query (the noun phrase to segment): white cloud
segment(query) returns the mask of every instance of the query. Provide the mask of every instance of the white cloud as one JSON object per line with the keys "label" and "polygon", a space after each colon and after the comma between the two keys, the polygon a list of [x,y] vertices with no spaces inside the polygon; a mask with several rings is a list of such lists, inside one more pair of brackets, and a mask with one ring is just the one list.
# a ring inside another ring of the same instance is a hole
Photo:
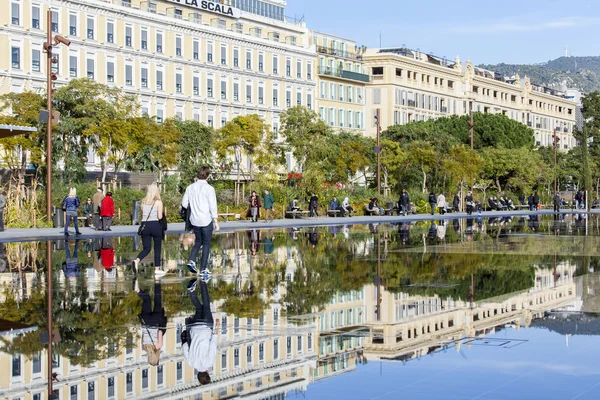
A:
{"label": "white cloud", "polygon": [[580,28],[596,24],[600,22],[600,18],[573,16],[539,22],[535,22],[527,19],[511,20],[505,20],[484,24],[464,25],[450,29],[457,33],[475,33],[479,34],[492,33],[503,33],[526,32],[552,30],[570,28]]}

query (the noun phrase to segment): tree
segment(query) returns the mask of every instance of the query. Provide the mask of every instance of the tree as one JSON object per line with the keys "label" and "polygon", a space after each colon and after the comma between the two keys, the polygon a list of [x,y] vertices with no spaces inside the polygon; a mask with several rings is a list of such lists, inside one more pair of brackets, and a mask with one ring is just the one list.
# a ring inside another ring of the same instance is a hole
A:
{"label": "tree", "polygon": [[482,167],[484,160],[473,150],[464,145],[456,145],[451,147],[448,157],[444,162],[444,168],[453,179],[458,182],[461,189],[465,184],[469,187],[473,187]]}
{"label": "tree", "polygon": [[427,183],[427,175],[435,165],[438,156],[432,144],[422,141],[416,141],[411,143],[410,143],[407,149],[409,162],[419,167],[423,175],[422,188],[423,193],[426,193]]}
{"label": "tree", "polygon": [[[335,169],[335,175],[331,177],[333,180],[345,183],[362,171],[365,176],[365,171],[372,163],[372,150],[374,143],[372,139],[363,137],[357,134],[351,133],[343,133],[334,137],[338,145],[336,146],[339,150],[333,158]],[[330,152],[330,156],[334,155]]]}
{"label": "tree", "polygon": [[[261,157],[267,157],[262,153],[273,149],[268,149],[262,146],[263,141],[268,141],[267,133],[269,128],[260,117],[256,114],[245,116],[239,116],[230,121],[223,127],[217,131],[217,139],[215,143],[215,149],[220,158],[225,162],[233,155],[238,173],[238,182],[240,178],[242,157],[244,154],[250,161],[250,179],[254,180],[254,168],[255,156],[259,156],[260,161],[265,162]],[[262,168],[266,164],[261,164]]]}
{"label": "tree", "polygon": [[381,157],[381,164],[383,173],[384,183],[386,185],[392,186],[400,182],[400,176],[401,168],[406,165],[408,158],[407,152],[402,149],[399,143],[389,140],[382,140],[381,143],[382,148]]}
{"label": "tree", "polygon": [[200,167],[204,165],[210,166],[213,162],[212,157],[212,152],[214,143],[215,135],[214,129],[194,120],[181,121],[176,119],[175,124],[182,133],[181,139],[178,146],[178,161],[182,187],[185,187],[192,183]]}

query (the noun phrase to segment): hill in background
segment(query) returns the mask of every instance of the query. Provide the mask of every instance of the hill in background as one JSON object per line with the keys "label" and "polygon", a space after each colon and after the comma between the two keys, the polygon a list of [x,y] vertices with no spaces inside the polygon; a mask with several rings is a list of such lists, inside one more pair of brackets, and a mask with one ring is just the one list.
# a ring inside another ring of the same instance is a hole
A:
{"label": "hill in background", "polygon": [[508,77],[515,75],[517,73],[522,77],[527,76],[531,79],[532,83],[560,90],[568,88],[576,88],[585,92],[600,91],[600,56],[590,56],[586,57],[562,57],[540,64],[516,64],[478,65],[481,67],[498,73]]}

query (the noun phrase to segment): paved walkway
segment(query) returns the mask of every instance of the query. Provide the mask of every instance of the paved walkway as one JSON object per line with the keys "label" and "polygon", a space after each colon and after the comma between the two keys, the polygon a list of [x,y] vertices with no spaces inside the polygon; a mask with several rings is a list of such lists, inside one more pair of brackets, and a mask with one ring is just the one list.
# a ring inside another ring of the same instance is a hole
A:
{"label": "paved walkway", "polygon": [[[420,214],[405,216],[368,216],[338,217],[328,217],[288,219],[278,219],[268,223],[261,221],[254,223],[244,220],[220,222],[221,232],[231,232],[237,230],[283,228],[315,226],[347,225],[381,223],[397,223],[407,221],[421,221],[463,219],[468,217],[466,213],[452,213],[443,215]],[[0,232],[0,242],[33,241],[64,239],[63,228],[7,228],[4,232]],[[96,231],[92,228],[80,227],[82,234],[79,238],[111,237],[118,236],[133,236],[137,234],[138,226],[125,225],[127,226],[113,226],[111,232]],[[491,217],[517,217],[533,215],[553,215],[552,210],[541,210],[536,212],[522,211],[504,211],[484,212],[480,215],[476,213],[472,217],[493,218]],[[184,234],[184,223],[170,223],[167,234]],[[562,210],[560,214],[578,214],[572,210]],[[75,239],[74,231],[71,226],[70,233],[70,238]],[[592,210],[590,214],[600,214],[600,210]]]}

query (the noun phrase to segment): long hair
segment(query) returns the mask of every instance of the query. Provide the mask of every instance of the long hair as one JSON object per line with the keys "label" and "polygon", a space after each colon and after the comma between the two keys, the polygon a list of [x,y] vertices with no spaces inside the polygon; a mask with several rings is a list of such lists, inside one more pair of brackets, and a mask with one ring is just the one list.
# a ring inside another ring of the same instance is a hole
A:
{"label": "long hair", "polygon": [[75,187],[71,187],[69,192],[69,196],[71,197],[75,197],[76,195],[76,189]]}
{"label": "long hair", "polygon": [[160,193],[158,186],[156,183],[151,183],[153,184],[148,185],[146,195],[142,201],[142,204],[151,205],[155,203],[156,201],[160,201],[161,200]]}

